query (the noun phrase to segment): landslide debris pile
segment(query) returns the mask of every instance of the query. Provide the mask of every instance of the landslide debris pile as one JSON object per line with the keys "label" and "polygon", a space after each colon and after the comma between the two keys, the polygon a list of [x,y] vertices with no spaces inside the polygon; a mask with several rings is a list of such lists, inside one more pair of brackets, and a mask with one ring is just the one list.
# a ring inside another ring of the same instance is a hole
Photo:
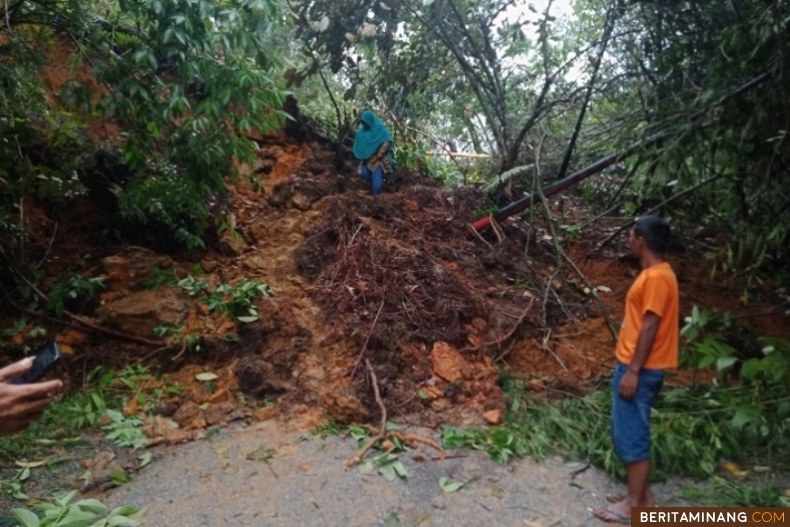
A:
{"label": "landslide debris pile", "polygon": [[[502,242],[492,233],[474,234],[469,227],[486,203],[485,195],[473,188],[447,189],[427,176],[402,170],[390,179],[383,195],[373,197],[350,159],[338,170],[332,145],[309,137],[300,140],[283,134],[256,138],[261,147],[257,163],[240,168],[244,176],[230,185],[226,206],[231,212],[229,227],[204,253],[187,257],[182,254],[163,255],[138,247],[101,246],[95,237],[80,237],[52,247],[54,257],[65,262],[71,254],[96,254],[97,262],[84,276],[105,278],[97,309],[80,313],[95,324],[152,340],[163,327],[174,345],[157,349],[72,330],[58,335],[60,343],[89,369],[95,364],[113,367],[142,360],[172,374],[186,389],[162,403],[182,429],[194,429],[247,415],[263,419],[279,411],[317,410],[345,422],[372,419],[379,415],[363,362],[371,361],[386,405],[399,416],[410,415],[423,424],[466,419],[470,414],[496,422],[505,408],[495,359],[542,338],[544,325],[560,326],[572,316],[582,317],[589,301],[579,289],[565,288],[563,299],[543,293],[556,264],[544,227],[514,220],[501,223]],[[219,310],[207,309],[206,292],[245,281],[267,282],[274,295],[255,299],[259,320],[242,322]],[[55,221],[31,205],[31,213],[39,216],[31,241],[47,242]],[[177,280],[191,276],[206,284],[204,291],[193,295],[178,285]],[[278,402],[275,406],[231,412],[249,398]],[[205,370],[218,374],[212,391],[194,377]]]}
{"label": "landslide debris pile", "polygon": [[[362,357],[370,360],[388,403],[407,413],[426,409],[447,410],[447,403],[466,403],[483,413],[505,409],[493,360],[520,339],[537,336],[542,325],[542,290],[554,259],[548,243],[520,221],[505,221],[501,227],[506,239],[500,244],[493,235],[487,244],[469,229],[478,209],[486,204],[485,195],[473,188],[449,189],[440,187],[427,177],[410,174],[407,183],[391,184],[381,196],[371,196],[362,182],[346,175],[348,190],[328,194],[315,204],[322,213],[319,221],[304,232],[304,241],[294,250],[295,265],[313,302],[321,308],[323,322],[350,335],[349,362],[344,375],[370,415],[377,412],[363,367],[359,367]],[[560,325],[567,316],[554,297],[547,302],[549,323]],[[317,177],[332,178],[337,176],[328,171]],[[333,188],[328,183],[316,187]]]}

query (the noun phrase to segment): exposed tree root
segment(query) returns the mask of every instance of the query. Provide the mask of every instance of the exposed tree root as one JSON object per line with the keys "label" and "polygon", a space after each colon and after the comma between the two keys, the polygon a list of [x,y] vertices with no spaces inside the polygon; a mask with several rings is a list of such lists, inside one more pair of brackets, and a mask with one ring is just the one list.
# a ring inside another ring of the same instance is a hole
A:
{"label": "exposed tree root", "polygon": [[381,399],[376,376],[369,360],[365,359],[366,368],[372,384],[375,400],[381,411],[380,429],[378,433],[368,441],[368,443],[352,458],[346,462],[346,468],[349,468],[361,462],[366,453],[379,441],[385,439],[387,418],[387,411],[386,407]]}
{"label": "exposed tree root", "polygon": [[366,339],[356,360],[350,376],[350,382],[353,382],[354,377],[359,366],[363,358],[364,354],[366,350],[371,336],[384,306],[385,301],[383,299],[369,331]]}
{"label": "exposed tree root", "polygon": [[[373,389],[375,400],[381,411],[380,427],[376,433],[356,455],[345,463],[346,470],[347,469],[360,463],[369,450],[375,446],[379,441],[383,441],[390,438],[397,438],[405,444],[412,446],[415,444],[423,444],[435,449],[440,452],[440,459],[444,459],[446,455],[445,450],[439,444],[432,440],[415,435],[407,434],[397,431],[386,431],[387,417],[387,410],[381,398],[377,382],[377,378],[369,360],[365,358],[365,364]],[[368,426],[368,430],[373,431],[372,427]]]}

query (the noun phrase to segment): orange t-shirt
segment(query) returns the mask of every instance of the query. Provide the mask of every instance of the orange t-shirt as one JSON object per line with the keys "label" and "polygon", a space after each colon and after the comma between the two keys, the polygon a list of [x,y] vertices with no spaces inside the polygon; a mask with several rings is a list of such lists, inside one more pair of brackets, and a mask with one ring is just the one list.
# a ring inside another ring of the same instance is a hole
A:
{"label": "orange t-shirt", "polygon": [[625,364],[629,364],[636,349],[637,340],[642,327],[644,315],[650,310],[661,318],[653,346],[643,367],[649,369],[673,369],[678,367],[679,318],[679,292],[675,274],[669,263],[663,262],[642,270],[628,291],[625,307],[625,316],[619,334],[616,352],[617,359]]}

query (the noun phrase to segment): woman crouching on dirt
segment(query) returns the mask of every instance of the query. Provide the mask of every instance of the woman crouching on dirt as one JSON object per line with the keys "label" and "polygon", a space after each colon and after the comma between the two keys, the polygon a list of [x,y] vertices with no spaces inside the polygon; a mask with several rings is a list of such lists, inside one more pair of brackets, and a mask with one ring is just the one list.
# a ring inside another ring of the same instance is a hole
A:
{"label": "woman crouching on dirt", "polygon": [[386,176],[393,164],[392,137],[385,124],[370,110],[365,110],[360,117],[360,126],[357,131],[354,142],[353,151],[356,158],[362,161],[358,171],[361,176],[370,184],[374,196],[380,194]]}

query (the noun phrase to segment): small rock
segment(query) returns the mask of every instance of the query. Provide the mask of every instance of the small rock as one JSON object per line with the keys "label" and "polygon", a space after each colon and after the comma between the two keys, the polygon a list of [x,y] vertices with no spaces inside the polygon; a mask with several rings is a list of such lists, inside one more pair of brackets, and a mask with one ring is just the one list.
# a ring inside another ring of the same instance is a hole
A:
{"label": "small rock", "polygon": [[285,153],[283,149],[280,147],[275,146],[268,149],[267,153],[269,157],[276,160],[278,159]]}
{"label": "small rock", "polygon": [[172,419],[182,425],[193,421],[198,417],[202,415],[202,411],[196,403],[192,401],[187,401],[172,415]]}
{"label": "small rock", "polygon": [[260,408],[253,412],[252,417],[255,421],[265,421],[273,418],[277,413],[277,407],[274,405],[268,405]]}
{"label": "small rock", "polygon": [[433,368],[437,375],[449,382],[453,382],[462,378],[462,372],[466,362],[462,355],[446,342],[437,341],[434,345],[431,354],[431,359]]}
{"label": "small rock", "polygon": [[220,243],[223,250],[233,256],[237,256],[243,253],[248,248],[247,244],[241,236],[236,233],[229,230],[224,230],[220,238]]}
{"label": "small rock", "polygon": [[154,335],[154,328],[161,326],[171,326],[176,325],[184,319],[187,313],[187,302],[185,298],[186,293],[179,288],[171,287],[163,287],[154,291],[150,290],[140,291],[107,303],[95,310],[99,320],[104,324],[121,330],[128,333],[149,337]]}
{"label": "small rock", "polygon": [[201,266],[205,273],[212,273],[218,268],[219,264],[218,262],[209,260],[210,261],[207,261],[201,262]]}
{"label": "small rock", "polygon": [[264,259],[258,255],[254,255],[242,261],[244,266],[251,270],[261,270],[265,269],[266,265]]}
{"label": "small rock", "polygon": [[151,250],[139,247],[130,247],[121,253],[104,258],[102,262],[108,287],[117,290],[127,290],[134,289],[143,280],[151,275],[154,270],[159,269],[165,270],[174,268],[176,263],[168,256],[159,255]]}
{"label": "small rock", "polygon": [[69,329],[58,335],[56,339],[59,345],[72,345],[80,343],[84,341],[87,337],[87,333],[76,329]]}
{"label": "small rock", "polygon": [[91,459],[87,459],[83,461],[83,464],[86,469],[95,470],[99,470],[103,469],[108,466],[110,462],[114,460],[116,456],[114,452],[108,451],[103,451],[96,455],[96,457]]}
{"label": "small rock", "polygon": [[201,417],[197,417],[190,422],[184,427],[190,429],[200,429],[207,428],[208,424],[205,418]]}
{"label": "small rock", "polygon": [[300,210],[304,211],[309,210],[311,206],[311,202],[309,198],[303,194],[297,193],[292,196],[291,200],[294,207]]}
{"label": "small rock", "polygon": [[220,403],[216,404],[209,404],[205,412],[205,419],[208,425],[211,426],[224,424],[238,417],[234,416],[235,410],[234,406],[229,403]]}
{"label": "small rock", "polygon": [[490,424],[495,425],[501,423],[502,413],[498,410],[489,410],[482,414],[483,418]]}
{"label": "small rock", "polygon": [[430,405],[431,409],[437,412],[441,412],[446,410],[450,407],[451,403],[447,399],[441,398],[432,401]]}

